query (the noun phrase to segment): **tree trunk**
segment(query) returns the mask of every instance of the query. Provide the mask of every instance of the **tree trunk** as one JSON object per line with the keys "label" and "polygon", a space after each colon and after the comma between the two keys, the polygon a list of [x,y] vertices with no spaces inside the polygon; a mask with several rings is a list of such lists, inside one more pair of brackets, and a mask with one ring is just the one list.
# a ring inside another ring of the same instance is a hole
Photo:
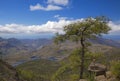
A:
{"label": "tree trunk", "polygon": [[82,37],[80,41],[81,45],[81,59],[80,72],[80,79],[84,78],[83,77],[84,69],[84,60],[85,50],[84,39]]}

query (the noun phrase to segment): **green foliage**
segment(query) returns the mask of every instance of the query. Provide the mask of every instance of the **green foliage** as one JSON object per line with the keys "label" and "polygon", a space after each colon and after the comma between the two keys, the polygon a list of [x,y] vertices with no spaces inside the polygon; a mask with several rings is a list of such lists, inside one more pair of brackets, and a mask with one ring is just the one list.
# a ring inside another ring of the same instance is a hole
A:
{"label": "green foliage", "polygon": [[[110,28],[107,24],[109,20],[109,19],[103,16],[100,17],[92,18],[87,18],[85,19],[81,22],[79,21],[71,24],[64,27],[64,30],[65,34],[60,35],[57,33],[55,38],[54,39],[55,43],[59,44],[60,43],[65,41],[66,40],[71,40],[78,43],[81,47],[79,48],[81,48],[81,52],[78,52],[79,57],[78,55],[78,57],[74,57],[74,54],[72,59],[75,60],[73,64],[77,65],[74,63],[76,63],[76,59],[74,58],[79,58],[79,64],[80,64],[82,65],[78,68],[82,69],[80,71],[80,78],[83,78],[84,69],[85,55],[87,47],[91,44],[88,42],[88,39],[98,37],[96,36],[101,36],[103,34],[107,34],[110,29]],[[97,56],[92,56],[95,57]]]}
{"label": "green foliage", "polygon": [[62,75],[66,72],[67,69],[68,71],[69,66],[67,65],[63,65],[65,66],[60,67],[52,77],[52,81],[60,81],[62,79]]}
{"label": "green foliage", "polygon": [[111,61],[111,68],[110,69],[112,73],[116,78],[120,79],[120,60],[116,61]]}
{"label": "green foliage", "polygon": [[0,81],[8,81],[6,79],[0,76]]}
{"label": "green foliage", "polygon": [[60,44],[60,43],[65,41],[65,36],[63,35],[59,35],[59,33],[56,33],[56,37],[54,39],[54,43],[59,44]]}
{"label": "green foliage", "polygon": [[103,34],[109,33],[107,32],[111,29],[110,28],[107,24],[109,19],[103,16],[100,17],[92,18],[87,18],[85,19],[81,22],[79,21],[68,25],[64,27],[65,34],[60,35],[60,34],[57,33],[55,39],[54,37],[54,42],[58,44],[61,42],[64,42],[66,40],[71,40],[77,42],[78,42],[83,38],[85,43],[86,41],[87,43],[86,39],[93,38],[99,36],[101,36]]}
{"label": "green foliage", "polygon": [[30,71],[20,70],[18,71],[19,73],[20,78],[24,78],[24,80],[31,81],[33,80],[34,76],[34,74]]}
{"label": "green foliage", "polygon": [[73,51],[69,57],[68,58],[70,65],[69,67],[73,70],[77,71],[76,70],[78,71],[78,67],[80,67],[80,65],[81,59],[79,58],[81,58],[79,54],[81,53],[81,49],[75,49],[77,50],[73,50]]}
{"label": "green foliage", "polygon": [[33,77],[34,75],[34,80],[32,81],[50,81],[52,76],[58,68],[60,66],[59,63],[53,61],[40,59],[41,60],[36,60],[24,63],[18,66],[17,65],[17,69],[20,69],[24,71],[22,72],[26,71],[25,73],[28,74],[26,73],[27,71],[29,76],[29,72],[30,74],[30,76]]}
{"label": "green foliage", "polygon": [[65,81],[63,80],[67,81],[67,80],[71,81],[75,81],[79,79],[79,72],[78,72],[80,64],[80,59],[79,54],[81,50],[79,49],[75,49],[77,50],[74,50],[68,58],[68,60],[61,63],[62,65],[56,72],[53,76],[52,79],[52,81]]}
{"label": "green foliage", "polygon": [[88,58],[89,61],[94,59],[98,59],[97,60],[105,57],[103,53],[99,52],[86,52],[85,57],[87,61]]}
{"label": "green foliage", "polygon": [[101,36],[103,34],[109,33],[107,32],[111,29],[110,28],[107,24],[108,21],[107,20],[109,19],[103,16],[101,17],[91,18],[87,18],[85,19],[81,22],[79,21],[75,23],[73,23],[64,27],[65,34],[60,35],[60,34],[57,33],[54,41],[58,43],[59,42],[64,42],[66,40],[71,40],[77,42],[78,42],[82,39],[84,39],[84,43],[86,40],[86,39],[93,38],[97,36]]}
{"label": "green foliage", "polygon": [[87,81],[95,81],[95,73],[91,74],[92,75],[88,74]]}
{"label": "green foliage", "polygon": [[70,80],[71,81],[78,81],[79,79],[79,75],[77,74],[73,74],[69,77],[71,77]]}
{"label": "green foliage", "polygon": [[[52,79],[52,81],[58,81],[56,80],[61,81],[65,81],[63,80],[68,81],[68,80],[71,81],[78,81],[79,79],[79,74],[80,70],[79,67],[81,67],[81,63],[80,65],[81,59],[80,60],[81,56],[78,54],[81,54],[81,49],[77,49],[73,50],[73,51],[67,59],[66,61],[62,62],[62,65],[56,72],[53,76]],[[98,52],[99,53],[95,53],[89,52],[86,50],[87,51],[85,55],[85,59],[86,59],[84,64],[85,68],[84,68],[86,71],[84,74],[84,78],[89,79],[91,81],[93,80],[94,81],[94,74],[91,75],[91,76],[88,74],[87,69],[89,65],[93,58],[94,60],[94,57],[97,61],[99,58],[103,58],[105,56],[103,54]]]}
{"label": "green foliage", "polygon": [[106,34],[110,29],[106,23],[108,22],[106,17],[97,17],[95,18],[87,18],[81,22],[77,22],[64,27],[65,34],[64,37],[65,35],[67,39],[72,38],[76,39],[76,41],[78,41],[82,39],[80,38],[84,36],[84,39],[87,39],[93,37],[99,36],[104,33]]}
{"label": "green foliage", "polygon": [[[77,76],[79,76],[78,69],[79,71],[80,64],[80,60],[81,62],[79,54],[81,50],[79,49],[77,49],[73,51],[68,58],[68,60],[63,62],[62,61],[62,66],[58,69],[54,75],[53,76],[55,80],[55,78],[59,78],[59,79],[65,74],[69,73],[68,74],[67,76],[70,78],[72,78],[76,75]],[[74,75],[69,75],[71,73]],[[65,79],[64,77],[62,80]],[[65,75],[65,76],[66,76],[67,75]]]}
{"label": "green foliage", "polygon": [[37,74],[31,71],[18,69],[20,70],[18,70],[19,76],[19,77],[21,80],[32,81],[47,81],[49,80],[45,79],[41,76],[39,75],[35,75]]}

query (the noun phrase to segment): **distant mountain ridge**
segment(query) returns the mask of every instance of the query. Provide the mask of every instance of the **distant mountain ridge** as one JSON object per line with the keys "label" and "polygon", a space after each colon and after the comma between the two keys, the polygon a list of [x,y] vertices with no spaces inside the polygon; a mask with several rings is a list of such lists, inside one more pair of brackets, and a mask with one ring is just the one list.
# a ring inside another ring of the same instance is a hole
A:
{"label": "distant mountain ridge", "polygon": [[51,40],[47,39],[32,39],[34,40],[26,39],[20,39],[12,38],[6,39],[0,38],[0,50],[9,50],[10,48],[14,48],[18,50],[23,50],[21,49],[25,50],[24,49],[33,51],[42,46],[43,45],[45,45],[51,43]]}
{"label": "distant mountain ridge", "polygon": [[109,46],[116,47],[120,48],[120,42],[114,40],[102,38],[100,37],[99,37],[95,39],[90,39],[90,43],[91,42],[95,44],[100,44]]}
{"label": "distant mountain ridge", "polygon": [[[0,38],[0,51],[2,51],[4,55],[4,56],[6,59],[10,64],[14,64],[17,65],[30,60],[39,59],[41,58],[51,60],[55,60],[62,59],[68,56],[73,49],[73,48],[76,47],[76,44],[72,42],[69,42],[71,41],[61,44],[62,46],[59,48],[54,44],[52,39],[17,39],[13,38],[7,39]],[[98,50],[100,48],[102,48],[102,51],[106,50],[108,47],[108,49],[112,49],[112,47],[116,48],[120,48],[120,42],[115,41],[107,39],[102,38],[98,38],[93,40],[94,39],[89,40],[93,45],[97,46]],[[92,47],[93,50],[97,48],[96,47]]]}
{"label": "distant mountain ridge", "polygon": [[40,47],[38,46],[46,44],[51,43],[51,40],[47,39],[20,39],[12,38],[6,39],[0,38],[0,46],[3,47],[1,46],[6,47],[4,46],[9,47],[13,47],[24,46],[28,46],[26,45],[34,47]]}
{"label": "distant mountain ridge", "polygon": [[[18,39],[14,38],[4,39],[0,37],[0,45],[1,49],[2,47],[6,48],[17,47],[15,48],[20,47],[22,47],[35,49],[42,45],[45,45],[53,43],[53,40],[51,39]],[[100,37],[99,37],[95,39],[90,39],[90,42],[97,44],[108,45],[109,46],[120,47],[120,42],[113,40]]]}
{"label": "distant mountain ridge", "polygon": [[51,40],[47,39],[32,39],[34,40],[28,39],[22,39],[10,38],[8,39],[0,38],[0,52],[2,52],[2,57],[6,59],[7,61],[7,59],[11,60],[18,61],[21,59],[23,62],[24,60],[22,59],[25,59],[27,57],[32,57],[31,54],[32,52],[40,49],[45,45],[51,43]]}
{"label": "distant mountain ridge", "polygon": [[115,40],[116,41],[120,41],[120,35],[104,35],[103,38],[108,39]]}

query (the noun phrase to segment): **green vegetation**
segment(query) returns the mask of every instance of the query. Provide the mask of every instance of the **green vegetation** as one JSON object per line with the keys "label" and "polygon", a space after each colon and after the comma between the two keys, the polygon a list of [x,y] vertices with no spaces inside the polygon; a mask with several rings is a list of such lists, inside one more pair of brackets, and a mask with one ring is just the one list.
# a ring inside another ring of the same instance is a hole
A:
{"label": "green vegetation", "polygon": [[[75,81],[79,80],[79,71],[78,73],[79,67],[78,68],[79,64],[79,59],[78,54],[79,56],[78,52],[81,50],[77,49],[73,51],[68,57],[64,58],[64,60],[55,62],[54,61],[44,60],[43,59],[31,61],[26,63],[20,64],[22,65],[17,66],[17,68],[19,71],[20,77],[21,77],[28,81],[31,81],[32,78],[32,81]],[[87,52],[85,55],[86,62],[85,63],[85,70],[87,70],[89,64],[93,58],[96,58],[97,61],[101,63],[103,63],[105,58],[109,57],[99,52],[97,53],[96,51],[95,53],[91,52]],[[87,71],[85,71],[84,76],[88,81],[93,81],[94,79],[94,75],[90,76]],[[110,59],[106,61],[108,64],[111,59]],[[111,60],[115,60],[115,58],[114,57],[110,57],[113,59]],[[112,53],[117,50],[111,50],[113,51]],[[118,58],[120,58],[119,56]]]}
{"label": "green vegetation", "polygon": [[[11,66],[7,63],[1,60],[0,61],[0,81],[21,81],[17,75],[17,73],[16,69]],[[23,79],[23,81],[24,81],[24,80]]]}
{"label": "green vegetation", "polygon": [[[79,54],[81,50],[77,49],[75,50],[71,53],[69,57],[65,58],[65,60],[61,62],[61,66],[56,72],[53,76],[52,79],[52,81],[58,81],[56,80],[61,81],[75,81],[79,80],[79,73],[80,69],[79,68],[81,59],[80,61],[79,57],[80,59]],[[86,60],[84,66],[85,66],[84,69],[85,69],[84,76],[83,77],[88,79],[92,79],[93,81],[94,77],[92,76],[90,76],[87,70],[89,65],[93,58],[96,58],[97,60],[97,61],[101,62],[104,60],[100,61],[99,60],[99,59],[104,57],[105,56],[101,53],[98,53],[86,52],[85,57]]]}
{"label": "green vegetation", "polygon": [[54,41],[58,44],[67,40],[71,40],[78,43],[79,45],[79,50],[82,50],[78,53],[79,55],[78,57],[80,61],[79,62],[80,66],[79,64],[79,71],[78,69],[79,73],[79,79],[82,79],[83,77],[84,70],[85,66],[84,67],[85,61],[85,54],[88,46],[90,45],[88,41],[86,40],[90,39],[100,36],[103,34],[109,33],[107,32],[111,29],[110,28],[107,24],[109,19],[103,16],[101,17],[97,17],[93,19],[94,18],[86,18],[84,21],[80,22],[73,23],[64,27],[64,32],[66,33],[61,35],[57,34]]}
{"label": "green vegetation", "polygon": [[111,64],[111,68],[110,69],[113,75],[120,80],[120,60],[116,60],[118,61],[112,61]]}
{"label": "green vegetation", "polygon": [[41,81],[39,80],[44,81],[50,81],[52,76],[59,67],[60,66],[59,63],[53,61],[40,59],[40,60],[31,61],[26,63],[24,63],[18,66],[17,69],[19,69],[19,70],[21,77],[23,77],[25,80],[32,81],[30,80],[35,81]]}
{"label": "green vegetation", "polygon": [[27,81],[50,81],[46,79],[38,75],[37,75],[31,71],[26,70],[28,71],[24,70],[20,70],[20,68],[18,72],[19,74],[19,78]]}
{"label": "green vegetation", "polygon": [[95,74],[94,73],[90,75],[88,73],[88,75],[86,79],[88,80],[86,81],[95,81]]}

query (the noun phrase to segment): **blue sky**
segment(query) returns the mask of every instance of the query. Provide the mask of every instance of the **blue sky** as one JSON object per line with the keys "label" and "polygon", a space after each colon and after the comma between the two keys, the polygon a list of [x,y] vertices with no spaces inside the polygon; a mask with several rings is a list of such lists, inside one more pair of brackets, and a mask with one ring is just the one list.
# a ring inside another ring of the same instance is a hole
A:
{"label": "blue sky", "polygon": [[33,37],[33,35],[37,37],[40,37],[37,35],[43,36],[48,34],[48,35],[53,33],[58,32],[62,33],[63,26],[84,18],[92,16],[93,17],[103,15],[108,17],[112,20],[109,24],[112,28],[113,29],[110,34],[115,34],[119,35],[120,29],[120,0],[0,0],[0,33],[1,37],[18,37],[18,39],[22,35],[26,37]]}

